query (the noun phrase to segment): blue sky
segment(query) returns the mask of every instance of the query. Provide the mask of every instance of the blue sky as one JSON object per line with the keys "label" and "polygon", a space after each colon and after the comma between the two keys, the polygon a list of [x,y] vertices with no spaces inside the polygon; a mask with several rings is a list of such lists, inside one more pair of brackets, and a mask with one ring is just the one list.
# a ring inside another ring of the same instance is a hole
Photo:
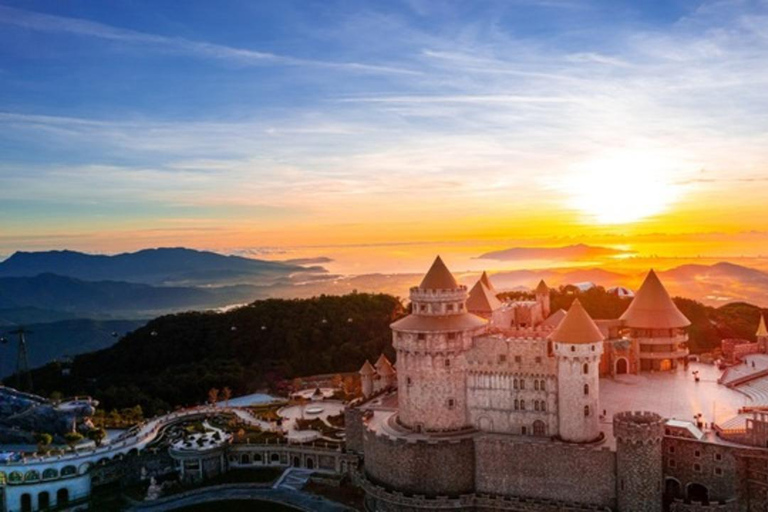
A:
{"label": "blue sky", "polygon": [[[630,206],[624,229],[632,232],[762,230],[768,218],[759,212],[759,194],[766,192],[768,124],[768,4],[764,2],[515,0],[481,1],[146,1],[0,1],[0,253],[22,248],[69,247],[114,250],[142,245],[275,245],[316,243],[320,235],[337,243],[471,237],[474,224],[502,218],[494,232],[503,237],[539,237],[559,218],[568,233],[614,232],[618,204],[595,210],[592,189],[613,196],[630,189],[647,191],[657,199]],[[700,205],[715,198],[725,206],[714,214]],[[675,211],[674,221],[662,217]]]}

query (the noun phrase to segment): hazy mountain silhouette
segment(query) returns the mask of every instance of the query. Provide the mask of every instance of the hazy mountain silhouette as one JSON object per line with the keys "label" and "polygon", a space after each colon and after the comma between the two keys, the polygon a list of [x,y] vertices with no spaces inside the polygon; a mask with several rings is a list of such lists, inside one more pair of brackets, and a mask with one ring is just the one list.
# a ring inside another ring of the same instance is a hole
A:
{"label": "hazy mountain silhouette", "polygon": [[478,259],[488,259],[502,261],[543,260],[568,260],[575,261],[621,255],[632,254],[632,252],[605,247],[582,244],[573,245],[558,247],[516,247],[503,250],[488,252],[478,256]]}
{"label": "hazy mountain silhouette", "polygon": [[284,279],[297,272],[319,272],[324,269],[317,267],[306,268],[296,264],[259,260],[235,256],[227,256],[211,252],[180,248],[158,248],[114,255],[95,255],[72,251],[17,252],[0,264],[0,277],[31,277],[46,273],[91,281],[111,280],[158,285],[217,285],[259,281],[262,285],[277,279]]}

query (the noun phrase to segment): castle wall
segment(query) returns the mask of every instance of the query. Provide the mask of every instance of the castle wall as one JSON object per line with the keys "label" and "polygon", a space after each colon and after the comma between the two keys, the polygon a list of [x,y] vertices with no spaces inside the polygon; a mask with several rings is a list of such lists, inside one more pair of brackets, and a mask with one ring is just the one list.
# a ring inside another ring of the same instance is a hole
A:
{"label": "castle wall", "polygon": [[734,449],[719,445],[688,439],[665,436],[663,440],[664,475],[665,481],[673,477],[679,483],[680,494],[670,497],[682,499],[687,498],[686,489],[693,484],[700,484],[707,488],[710,501],[717,501],[730,499],[736,495],[738,486],[737,465]]}
{"label": "castle wall", "polygon": [[477,493],[498,494],[573,502],[610,507],[614,507],[616,490],[615,474],[616,468],[615,454],[606,448],[602,449],[549,441],[539,442],[508,436],[487,434],[477,436],[475,443],[475,480]]}
{"label": "castle wall", "polygon": [[363,453],[363,432],[364,428],[363,419],[364,411],[357,407],[353,407],[347,406],[344,411],[345,419],[345,440],[347,451],[358,453]]}
{"label": "castle wall", "polygon": [[471,436],[449,441],[427,441],[410,442],[400,439],[392,439],[366,429],[364,433],[365,457],[365,473],[371,481],[392,490],[408,493],[432,496],[455,496],[472,492],[474,488],[475,465],[474,446]]}

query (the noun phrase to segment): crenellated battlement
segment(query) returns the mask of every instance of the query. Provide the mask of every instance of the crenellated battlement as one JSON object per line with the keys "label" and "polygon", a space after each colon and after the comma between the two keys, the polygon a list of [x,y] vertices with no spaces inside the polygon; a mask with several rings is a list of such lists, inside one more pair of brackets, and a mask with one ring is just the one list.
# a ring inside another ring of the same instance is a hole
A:
{"label": "crenellated battlement", "polygon": [[614,415],[613,422],[614,435],[619,443],[660,443],[663,436],[665,420],[658,414],[647,411],[626,411]]}

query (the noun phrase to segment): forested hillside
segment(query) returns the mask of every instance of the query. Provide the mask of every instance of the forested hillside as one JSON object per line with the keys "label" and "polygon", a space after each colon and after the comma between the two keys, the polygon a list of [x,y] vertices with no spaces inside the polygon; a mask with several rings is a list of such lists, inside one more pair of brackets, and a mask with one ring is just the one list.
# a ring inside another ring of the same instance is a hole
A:
{"label": "forested hillside", "polygon": [[53,363],[35,371],[33,376],[37,392],[45,394],[57,391],[67,395],[87,393],[99,398],[106,409],[127,407],[139,404],[150,414],[173,406],[193,404],[205,400],[207,389],[227,386],[237,395],[252,392],[286,378],[305,375],[357,370],[364,359],[376,359],[382,351],[393,357],[389,324],[405,312],[396,297],[380,294],[352,294],[343,296],[322,296],[317,298],[288,300],[270,299],[224,313],[186,313],[160,317],[130,334],[110,348],[76,357],[69,376],[63,376],[60,365]]}

